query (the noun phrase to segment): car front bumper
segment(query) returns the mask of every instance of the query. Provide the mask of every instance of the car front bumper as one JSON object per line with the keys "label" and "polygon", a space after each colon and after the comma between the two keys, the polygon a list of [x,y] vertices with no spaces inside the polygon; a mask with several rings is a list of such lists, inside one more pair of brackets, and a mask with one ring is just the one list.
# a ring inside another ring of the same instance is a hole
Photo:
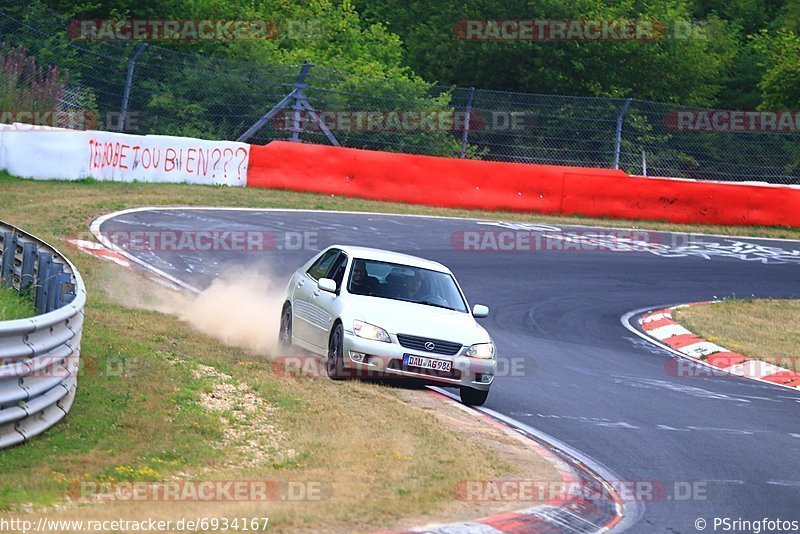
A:
{"label": "car front bumper", "polygon": [[[351,332],[345,331],[343,342],[343,366],[357,377],[393,376],[436,383],[444,386],[459,387],[468,387],[479,390],[489,390],[497,369],[497,359],[472,358],[461,355],[464,351],[464,346],[455,357],[410,349],[400,345],[395,335],[389,335],[393,342],[389,343],[360,338]],[[404,367],[402,363],[405,354],[439,360],[452,361],[451,372],[436,371],[425,369]],[[364,354],[367,363],[355,361],[350,357],[352,353]]]}

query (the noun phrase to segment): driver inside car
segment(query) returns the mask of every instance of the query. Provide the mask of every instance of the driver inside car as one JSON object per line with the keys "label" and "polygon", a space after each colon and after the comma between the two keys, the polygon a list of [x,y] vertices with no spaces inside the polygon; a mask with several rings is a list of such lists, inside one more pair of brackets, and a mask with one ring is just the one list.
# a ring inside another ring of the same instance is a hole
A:
{"label": "driver inside car", "polygon": [[375,277],[369,276],[368,271],[367,273],[365,262],[359,260],[354,263],[353,268],[350,285],[350,291],[357,294],[368,295],[375,293],[377,291],[379,282]]}
{"label": "driver inside car", "polygon": [[423,277],[422,273],[418,272],[413,276],[407,277],[406,283],[407,295],[408,300],[419,301],[424,300],[423,296],[427,295],[427,291],[423,287]]}

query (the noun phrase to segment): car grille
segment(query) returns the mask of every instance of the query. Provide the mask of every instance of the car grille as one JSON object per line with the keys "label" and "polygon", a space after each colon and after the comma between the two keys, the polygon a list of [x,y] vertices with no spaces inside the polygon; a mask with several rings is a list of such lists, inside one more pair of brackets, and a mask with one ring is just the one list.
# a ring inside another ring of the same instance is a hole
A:
{"label": "car grille", "polygon": [[[420,337],[402,334],[398,334],[397,337],[399,342],[403,347],[420,351],[453,356],[458,353],[462,347],[462,344],[434,339]],[[435,347],[431,350],[425,347],[426,343],[433,343]]]}
{"label": "car grille", "polygon": [[423,375],[434,377],[444,378],[456,380],[460,380],[462,375],[460,370],[454,368],[448,372],[423,368],[412,366],[403,366],[402,360],[396,359],[392,359],[386,367],[393,369],[417,373]]}

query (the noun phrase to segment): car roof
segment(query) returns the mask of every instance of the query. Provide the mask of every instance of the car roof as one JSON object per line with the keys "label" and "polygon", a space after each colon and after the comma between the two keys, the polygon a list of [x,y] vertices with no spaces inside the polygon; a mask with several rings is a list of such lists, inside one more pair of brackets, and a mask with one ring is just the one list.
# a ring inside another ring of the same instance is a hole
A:
{"label": "car roof", "polygon": [[343,250],[351,256],[359,259],[374,260],[400,264],[453,274],[448,268],[440,263],[430,260],[407,254],[375,248],[356,246],[338,245],[334,245],[328,248],[337,248]]}

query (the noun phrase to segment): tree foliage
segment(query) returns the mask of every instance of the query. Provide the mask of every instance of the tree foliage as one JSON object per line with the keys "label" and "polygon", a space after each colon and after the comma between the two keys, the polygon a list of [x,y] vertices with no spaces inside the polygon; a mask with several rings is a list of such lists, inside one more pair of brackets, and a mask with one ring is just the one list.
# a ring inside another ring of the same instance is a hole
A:
{"label": "tree foliage", "polygon": [[[358,9],[367,20],[383,23],[403,40],[405,62],[426,80],[482,88],[571,95],[629,97],[694,105],[752,109],[759,105],[764,82],[772,63],[760,61],[764,52],[756,48],[750,37],[764,30],[773,34],[781,30],[797,30],[800,20],[800,4],[790,0],[657,0],[646,2],[634,0],[577,0],[568,2],[559,0],[357,0]],[[618,41],[482,42],[457,39],[453,31],[454,22],[466,19],[654,20],[672,30],[665,38],[649,41]],[[785,40],[769,44],[786,45]],[[681,32],[681,27],[695,30]],[[788,62],[790,51],[783,55]]]}

